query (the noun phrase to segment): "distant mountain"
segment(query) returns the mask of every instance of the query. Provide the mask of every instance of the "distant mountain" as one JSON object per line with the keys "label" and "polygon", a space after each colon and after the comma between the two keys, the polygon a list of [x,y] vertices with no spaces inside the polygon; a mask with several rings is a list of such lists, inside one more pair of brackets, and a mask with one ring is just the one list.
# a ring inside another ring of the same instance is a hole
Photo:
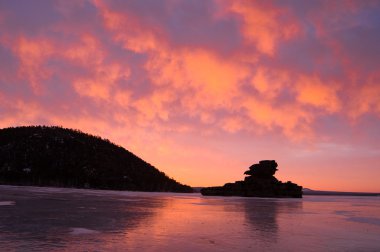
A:
{"label": "distant mountain", "polygon": [[327,191],[313,190],[308,188],[304,188],[303,191],[303,195],[311,195],[330,196],[380,196],[380,193],[375,193],[357,192],[347,192],[331,191]]}
{"label": "distant mountain", "polygon": [[105,189],[147,191],[193,192],[192,188],[179,183],[132,153],[120,146],[115,145],[108,140],[79,131],[60,127],[29,126],[23,127],[0,129],[0,184],[50,186]]}

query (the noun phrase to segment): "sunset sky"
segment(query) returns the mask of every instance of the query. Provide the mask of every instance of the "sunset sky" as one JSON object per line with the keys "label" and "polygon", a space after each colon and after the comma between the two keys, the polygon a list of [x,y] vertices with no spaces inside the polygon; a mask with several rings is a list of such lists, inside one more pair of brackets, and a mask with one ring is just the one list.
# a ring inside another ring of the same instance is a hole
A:
{"label": "sunset sky", "polygon": [[380,1],[294,1],[166,0],[115,1],[19,0],[0,0],[0,128],[25,125],[60,125],[107,138],[131,151],[178,181],[193,186],[220,185],[244,178],[243,172],[252,164],[264,159],[274,159],[279,163],[278,179],[285,181],[290,180],[307,188],[329,190],[380,192]]}

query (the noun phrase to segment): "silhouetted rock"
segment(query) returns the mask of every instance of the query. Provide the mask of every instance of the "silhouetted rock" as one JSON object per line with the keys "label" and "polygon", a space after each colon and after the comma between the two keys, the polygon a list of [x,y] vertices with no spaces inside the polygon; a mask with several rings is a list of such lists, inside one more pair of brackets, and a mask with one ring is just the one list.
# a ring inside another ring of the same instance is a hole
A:
{"label": "silhouetted rock", "polygon": [[273,160],[263,160],[258,163],[260,164],[254,164],[248,168],[250,169],[243,174],[249,175],[251,175],[254,177],[265,178],[269,178],[273,176],[277,170],[277,163]]}
{"label": "silhouetted rock", "polygon": [[234,183],[228,183],[220,187],[213,187],[203,188],[201,191],[202,195],[211,196],[235,196],[258,197],[281,197],[302,198],[302,187],[289,181],[285,183],[278,180],[273,176],[277,170],[277,163],[273,160],[264,160],[259,162],[259,164],[255,164],[249,167],[249,170],[243,173],[250,176],[245,177],[244,181],[237,181]]}
{"label": "silhouetted rock", "polygon": [[0,129],[0,184],[51,186],[124,190],[147,191],[194,192],[191,187],[179,183],[132,153],[120,146],[116,145],[105,139],[75,130],[58,127],[50,127],[31,126],[23,127]]}

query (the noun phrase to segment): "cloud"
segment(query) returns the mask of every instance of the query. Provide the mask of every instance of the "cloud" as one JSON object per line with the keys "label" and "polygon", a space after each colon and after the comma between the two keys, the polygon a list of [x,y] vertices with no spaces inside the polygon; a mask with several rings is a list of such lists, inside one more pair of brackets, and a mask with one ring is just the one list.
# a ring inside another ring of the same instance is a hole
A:
{"label": "cloud", "polygon": [[341,107],[339,98],[337,94],[339,87],[336,83],[324,83],[317,77],[312,77],[302,76],[298,79],[296,90],[297,88],[297,100],[301,103],[309,105],[326,110],[326,111],[331,113],[340,111]]}
{"label": "cloud", "polygon": [[360,116],[364,115],[368,113],[373,113],[380,116],[380,100],[378,96],[380,89],[380,79],[378,78],[372,79],[371,77],[368,84],[357,88],[356,93],[355,100],[352,101],[350,108],[350,116],[355,119]]}
{"label": "cloud", "polygon": [[278,7],[274,6],[270,3],[262,1],[253,2],[245,1],[233,1],[228,7],[231,12],[237,14],[242,21],[241,29],[246,43],[255,43],[257,50],[261,53],[272,56],[275,54],[277,45],[284,40],[289,39],[297,35],[299,29],[298,24],[287,18],[291,13],[285,8]]}
{"label": "cloud", "polygon": [[[41,32],[34,36],[26,32],[23,25],[16,26],[17,33],[8,32],[2,39],[2,47],[11,52],[18,60],[17,81],[27,83],[37,96],[47,92],[48,85],[58,74],[67,87],[79,95],[74,98],[88,97],[97,102],[102,100],[111,106],[131,107],[152,121],[156,115],[160,119],[175,120],[179,108],[173,110],[173,105],[179,106],[181,113],[201,118],[199,123],[229,122],[229,129],[249,130],[249,126],[243,125],[237,126],[236,122],[249,118],[264,129],[272,129],[274,124],[288,133],[299,126],[311,132],[317,115],[310,112],[310,108],[319,109],[319,114],[334,113],[350,116],[377,111],[377,98],[370,94],[377,92],[376,78],[368,79],[355,69],[351,78],[338,78],[352,68],[349,50],[353,48],[352,40],[347,40],[344,31],[371,33],[375,17],[366,18],[362,16],[369,6],[352,5],[345,11],[358,15],[347,30],[342,22],[347,19],[343,11],[336,9],[339,15],[332,28],[327,21],[319,19],[325,16],[310,9],[304,14],[297,13],[288,6],[262,2],[252,3],[237,1],[231,4],[219,1],[194,4],[167,2],[155,10],[147,10],[142,4],[95,1],[91,3],[66,4],[60,1],[56,5],[46,4],[43,8],[59,13],[58,18],[47,15],[36,18],[36,14],[32,14],[33,27]],[[299,56],[284,54],[295,40],[313,45],[324,44],[322,54],[335,53],[336,57],[330,67],[338,69],[335,74],[320,65],[327,62],[314,60],[312,51],[304,51],[302,65],[309,65],[308,70],[296,64],[282,65],[277,64],[287,58],[291,62]],[[81,10],[96,8],[97,12],[87,10],[85,15],[92,16],[98,13],[97,27],[89,31],[82,27],[76,27],[66,19]],[[13,18],[24,11],[13,6],[6,6],[7,14],[1,23],[6,28],[14,25]],[[183,14],[169,15],[172,10],[181,10],[186,7],[203,10],[196,15]],[[283,118],[280,111],[285,108],[293,113],[288,119]],[[42,20],[53,22],[49,30],[43,30]],[[133,56],[120,59],[116,56],[119,51]],[[342,98],[354,100],[356,106],[348,106]],[[307,39],[311,26],[317,31],[311,39]],[[227,39],[232,33],[239,38],[235,41]],[[136,79],[137,72],[145,74],[145,78]],[[106,40],[98,34],[107,34],[112,37]],[[331,31],[340,31],[338,36],[330,36]],[[140,84],[145,85],[146,93],[141,93]],[[61,42],[62,36],[69,38],[66,44]],[[342,50],[347,55],[345,60],[340,57]],[[58,69],[60,64],[64,64],[68,69]],[[227,38],[218,43],[221,34]],[[276,61],[277,54],[284,59]],[[217,44],[216,50],[211,48],[212,44]],[[139,62],[130,57],[140,57]],[[220,32],[225,25],[225,34]],[[246,61],[250,55],[254,60]],[[358,85],[358,79],[365,82]],[[180,31],[177,27],[188,28]],[[232,118],[228,113],[235,113]]]}
{"label": "cloud", "polygon": [[[12,57],[18,59],[17,64],[18,70],[11,69],[13,70],[12,75],[14,76],[9,76],[9,73],[4,75],[8,75],[8,77],[13,79],[18,78],[19,82],[20,80],[27,79],[31,88],[32,88],[35,93],[40,92],[43,87],[39,84],[39,80],[44,80],[48,79],[51,73],[48,69],[44,68],[43,64],[47,58],[49,58],[52,54],[52,47],[49,41],[44,39],[38,38],[31,40],[22,36],[9,40],[4,38],[2,42],[3,48],[6,48],[8,52],[12,52]],[[2,64],[6,64],[6,62],[2,62]]]}

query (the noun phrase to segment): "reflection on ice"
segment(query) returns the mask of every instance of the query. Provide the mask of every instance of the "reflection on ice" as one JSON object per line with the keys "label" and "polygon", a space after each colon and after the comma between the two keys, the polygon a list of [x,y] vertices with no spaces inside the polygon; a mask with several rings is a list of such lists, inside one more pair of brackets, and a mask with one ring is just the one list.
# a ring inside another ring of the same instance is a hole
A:
{"label": "reflection on ice", "polygon": [[244,211],[247,221],[250,225],[251,231],[257,233],[261,238],[265,240],[272,241],[277,238],[277,233],[279,228],[277,218],[283,213],[291,213],[295,214],[302,210],[302,201],[298,199],[290,199],[284,200],[268,199],[266,200],[258,199],[256,200],[247,200],[243,201]]}
{"label": "reflection on ice", "polygon": [[307,196],[302,199],[268,199],[229,197],[203,197],[199,194],[149,193],[50,188],[0,186],[0,221],[0,243],[3,250],[86,251],[141,251],[250,251],[254,250],[261,251],[283,250],[316,251],[332,250],[341,251],[351,250],[380,251],[380,198],[366,197]]}

